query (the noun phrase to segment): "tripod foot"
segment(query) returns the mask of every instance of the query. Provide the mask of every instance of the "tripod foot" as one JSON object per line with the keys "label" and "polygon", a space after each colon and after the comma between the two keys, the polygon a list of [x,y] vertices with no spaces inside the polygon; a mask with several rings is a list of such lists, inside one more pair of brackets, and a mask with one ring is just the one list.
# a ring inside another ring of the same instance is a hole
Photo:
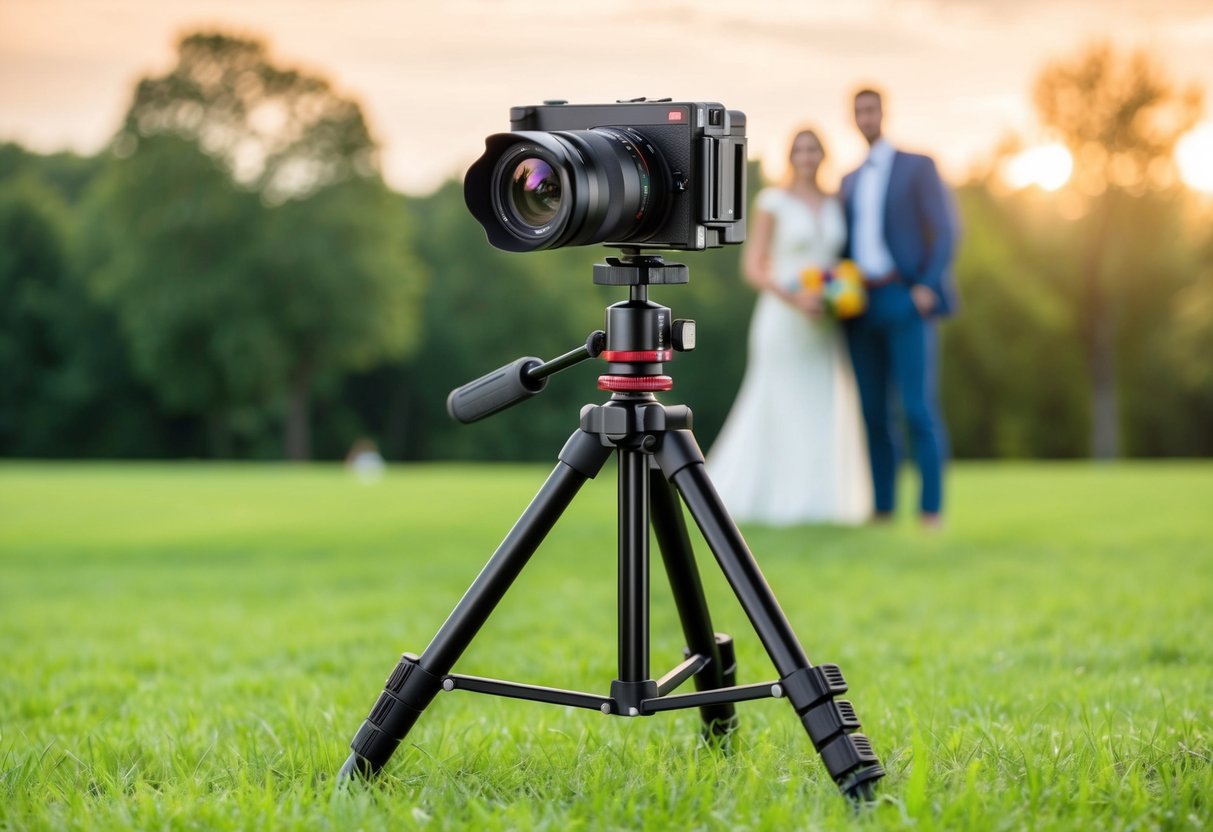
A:
{"label": "tripod foot", "polygon": [[355,778],[368,779],[374,776],[386,763],[426,707],[442,687],[442,679],[422,668],[418,656],[405,653],[388,679],[378,699],[350,744],[352,752],[337,775],[339,781],[347,781]]}
{"label": "tripod foot", "polygon": [[883,777],[886,773],[881,765],[877,764],[862,769],[840,784],[840,788],[844,796],[855,804],[857,809],[861,808],[874,802],[876,798],[876,781]]}
{"label": "tripod foot", "polygon": [[355,753],[351,753],[337,774],[336,779],[339,786],[357,780],[367,780],[375,773],[372,765],[366,760]]}
{"label": "tripod foot", "polygon": [[703,740],[712,748],[726,753],[732,750],[732,739],[740,725],[739,718],[735,715],[727,719],[718,719],[703,725],[702,734]]}

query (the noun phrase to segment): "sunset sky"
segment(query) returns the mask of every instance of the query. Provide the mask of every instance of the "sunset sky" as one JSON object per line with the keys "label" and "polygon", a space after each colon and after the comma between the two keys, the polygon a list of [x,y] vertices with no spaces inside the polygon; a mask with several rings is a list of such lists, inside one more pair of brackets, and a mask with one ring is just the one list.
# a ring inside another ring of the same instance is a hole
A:
{"label": "sunset sky", "polygon": [[[483,149],[483,136],[508,128],[508,107],[558,98],[586,104],[639,96],[718,101],[748,114],[751,155],[762,158],[769,174],[779,174],[792,129],[806,123],[822,128],[832,160],[831,180],[862,159],[863,147],[849,119],[850,93],[859,84],[877,84],[887,91],[887,132],[897,145],[933,152],[950,178],[958,179],[988,158],[999,141],[1013,132],[1030,144],[1048,143],[1032,115],[1031,83],[1048,60],[1072,56],[1082,46],[1100,39],[1152,51],[1176,81],[1213,90],[1213,3],[1208,0],[915,0],[789,0],[559,3],[534,0],[344,0],[0,0],[0,140],[14,140],[36,149],[96,152],[116,129],[138,77],[168,70],[179,34],[208,26],[265,37],[278,61],[319,71],[361,101],[383,149],[384,170],[394,187],[419,193],[462,171]],[[1213,126],[1206,126],[1193,153],[1213,166]]]}

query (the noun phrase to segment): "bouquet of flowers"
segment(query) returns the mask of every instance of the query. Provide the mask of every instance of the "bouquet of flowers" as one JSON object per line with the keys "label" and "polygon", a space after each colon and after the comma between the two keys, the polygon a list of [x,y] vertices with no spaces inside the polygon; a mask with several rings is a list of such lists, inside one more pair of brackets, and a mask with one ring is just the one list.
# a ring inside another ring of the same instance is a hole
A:
{"label": "bouquet of flowers", "polygon": [[827,312],[836,319],[849,319],[859,315],[866,309],[867,297],[862,274],[857,265],[851,260],[843,260],[831,268],[810,267],[801,272],[801,284],[804,291],[820,294]]}

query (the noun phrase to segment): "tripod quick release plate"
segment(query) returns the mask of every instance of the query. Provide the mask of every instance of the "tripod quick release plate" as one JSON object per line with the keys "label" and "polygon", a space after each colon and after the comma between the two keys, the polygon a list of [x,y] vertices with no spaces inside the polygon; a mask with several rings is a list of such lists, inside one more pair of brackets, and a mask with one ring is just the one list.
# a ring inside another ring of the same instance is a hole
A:
{"label": "tripod quick release plate", "polygon": [[668,285],[689,283],[689,270],[685,264],[665,263],[660,256],[629,256],[624,258],[606,257],[606,263],[598,263],[593,265],[593,282],[598,285],[629,285],[634,286],[661,284]]}

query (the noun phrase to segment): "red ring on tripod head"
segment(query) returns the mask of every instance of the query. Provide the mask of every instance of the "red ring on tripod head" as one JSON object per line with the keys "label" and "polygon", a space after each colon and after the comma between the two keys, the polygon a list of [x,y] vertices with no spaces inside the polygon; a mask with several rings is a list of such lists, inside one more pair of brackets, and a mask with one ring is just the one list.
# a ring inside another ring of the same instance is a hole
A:
{"label": "red ring on tripod head", "polygon": [[671,390],[673,385],[672,377],[663,375],[645,376],[600,375],[598,379],[598,389],[615,392],[654,392]]}
{"label": "red ring on tripod head", "polygon": [[601,353],[600,357],[611,363],[658,363],[672,360],[673,350],[665,350],[629,351],[618,350],[614,351],[606,350]]}

